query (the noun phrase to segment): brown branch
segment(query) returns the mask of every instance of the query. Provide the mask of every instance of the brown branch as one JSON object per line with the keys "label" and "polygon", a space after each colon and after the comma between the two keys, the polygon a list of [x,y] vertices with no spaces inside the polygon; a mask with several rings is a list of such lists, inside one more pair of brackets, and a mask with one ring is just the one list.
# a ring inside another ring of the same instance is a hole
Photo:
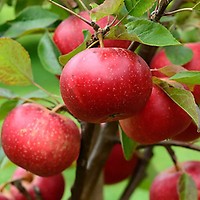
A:
{"label": "brown branch", "polygon": [[[112,122],[105,124],[105,126],[101,127],[99,131],[97,136],[95,137],[95,141],[91,139],[90,143],[90,147],[92,143],[92,148],[93,149],[89,148],[86,139],[87,138],[89,137],[87,132],[85,132],[85,138],[83,135],[83,138],[81,152],[80,156],[78,160],[77,165],[76,177],[74,185],[72,189],[72,195],[70,199],[71,200],[92,200],[91,198],[91,194],[95,189],[97,185],[102,169],[107,158],[115,142],[114,138],[116,137],[118,129],[118,123],[116,122]],[[87,151],[83,150],[87,147]],[[90,136],[91,138],[91,133]]]}
{"label": "brown branch", "polygon": [[130,197],[134,191],[140,183],[146,176],[146,170],[148,166],[153,155],[153,146],[149,147],[147,147],[144,152],[142,156],[140,157],[139,158],[136,168],[133,173],[130,179],[128,184],[120,198],[120,200],[129,200]]}
{"label": "brown branch", "polygon": [[146,148],[152,146],[164,146],[162,147],[170,146],[174,146],[181,147],[197,151],[200,151],[200,146],[196,145],[191,143],[178,141],[174,140],[168,140],[170,141],[165,141],[153,144],[145,145],[139,145],[138,144],[137,149],[141,149]]}

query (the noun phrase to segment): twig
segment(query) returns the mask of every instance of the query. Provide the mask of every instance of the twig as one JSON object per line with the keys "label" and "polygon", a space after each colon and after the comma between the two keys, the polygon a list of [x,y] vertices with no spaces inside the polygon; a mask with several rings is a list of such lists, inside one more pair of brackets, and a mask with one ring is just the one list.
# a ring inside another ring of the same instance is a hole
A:
{"label": "twig", "polygon": [[193,11],[193,8],[181,8],[183,9],[179,9],[167,12],[164,13],[165,16],[169,15],[173,15],[180,12],[191,11],[189,12]]}
{"label": "twig", "polygon": [[180,167],[178,166],[177,157],[174,150],[173,150],[171,146],[165,146],[165,147],[171,158],[174,164],[176,171],[180,171]]}
{"label": "twig", "polygon": [[197,151],[200,151],[200,146],[196,145],[191,143],[178,141],[174,140],[168,140],[170,141],[165,141],[153,144],[145,145],[138,145],[136,149],[140,149],[145,148],[151,146],[174,146],[181,147]]}
{"label": "twig", "polygon": [[153,147],[147,147],[144,152],[143,155],[144,156],[139,157],[139,159],[136,168],[133,173],[130,179],[128,184],[120,198],[120,200],[129,200],[130,197],[139,184],[146,176],[146,170],[151,159],[153,155]]}

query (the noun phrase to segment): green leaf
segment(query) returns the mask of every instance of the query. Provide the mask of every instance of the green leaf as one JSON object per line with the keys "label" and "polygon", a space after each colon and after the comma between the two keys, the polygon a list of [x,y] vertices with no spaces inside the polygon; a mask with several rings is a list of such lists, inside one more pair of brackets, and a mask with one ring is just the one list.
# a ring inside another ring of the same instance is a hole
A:
{"label": "green leaf", "polygon": [[87,45],[87,43],[89,40],[91,36],[90,32],[85,30],[83,32],[84,36],[84,40],[82,44],[79,45],[79,46],[69,53],[61,56],[59,57],[59,61],[62,66],[66,65],[67,62],[73,57],[80,52],[86,49]]}
{"label": "green leaf", "polygon": [[9,100],[1,104],[0,109],[0,120],[3,120],[11,110],[17,106],[18,102],[18,100],[14,99],[13,100]]}
{"label": "green leaf", "polygon": [[92,10],[91,8],[90,15],[91,19],[94,21],[96,21],[106,16],[111,15],[117,13],[122,6],[124,1],[125,0],[105,0],[103,3],[98,6],[95,6]]}
{"label": "green leaf", "polygon": [[0,146],[0,168],[3,168],[6,157],[7,158],[5,154],[1,145]]}
{"label": "green leaf", "polygon": [[187,71],[184,67],[176,65],[169,65],[171,66],[167,66],[157,69],[157,70],[167,76],[170,77],[180,72]]}
{"label": "green leaf", "polygon": [[3,36],[7,37],[11,37],[13,38],[18,37],[24,34],[40,30],[45,28],[52,24],[57,20],[59,19],[59,16],[45,9],[44,9],[40,6],[31,6],[33,7],[28,7],[26,8],[21,12],[19,14],[16,18],[15,20],[10,21],[11,26],[5,31]]}
{"label": "green leaf", "polygon": [[196,85],[196,84],[200,85],[200,72],[198,71],[184,71],[180,72],[176,74],[169,79],[174,80],[178,82],[187,84],[192,85]]}
{"label": "green leaf", "polygon": [[176,45],[180,44],[165,27],[158,23],[144,19],[131,17],[132,21],[128,23],[124,26],[122,26],[124,25],[111,27],[111,28],[109,32],[106,36],[105,38],[108,39],[116,39],[127,40],[136,41],[140,43],[152,46],[163,46]]}
{"label": "green leaf", "polygon": [[182,200],[198,200],[198,190],[196,185],[192,177],[189,175],[185,173],[183,173],[180,177],[178,183],[178,187],[179,199]]}
{"label": "green leaf", "polygon": [[60,55],[60,53],[55,45],[47,32],[46,32],[41,39],[38,46],[38,55],[41,62],[45,69],[50,72],[57,75],[61,73],[62,69],[59,63],[58,58]]}
{"label": "green leaf", "polygon": [[36,90],[29,93],[25,93],[27,94],[22,97],[25,99],[44,99],[50,96],[45,92],[41,90]]}
{"label": "green leaf", "polygon": [[32,83],[33,78],[31,66],[31,62],[30,57],[28,53],[21,44],[16,41],[9,38],[0,38],[0,72],[1,70],[0,77],[0,82],[1,82],[8,85],[28,85]]}
{"label": "green leaf", "polygon": [[172,63],[177,65],[181,65],[185,64],[191,60],[193,56],[193,54],[192,50],[187,47],[180,45],[176,46],[171,46],[165,47],[165,51],[168,58]]}
{"label": "green leaf", "polygon": [[198,128],[198,132],[200,129],[200,110],[198,106],[196,105],[194,97],[190,91],[180,88],[173,87],[168,83],[165,81],[155,77],[153,77],[153,82],[157,85],[162,88],[165,93],[179,106],[191,117],[197,126]]}
{"label": "green leaf", "polygon": [[150,0],[146,1],[142,0],[125,0],[125,4],[127,9],[130,13],[128,14],[136,17],[138,17],[142,16],[145,12],[152,8],[152,7],[156,1],[157,0]]}
{"label": "green leaf", "polygon": [[128,137],[124,132],[121,127],[119,127],[120,137],[121,142],[123,150],[124,156],[126,160],[130,160],[132,157],[137,145],[137,143]]}
{"label": "green leaf", "polygon": [[16,93],[15,95],[12,91],[8,90],[10,89],[0,88],[0,99],[12,99],[16,97]]}

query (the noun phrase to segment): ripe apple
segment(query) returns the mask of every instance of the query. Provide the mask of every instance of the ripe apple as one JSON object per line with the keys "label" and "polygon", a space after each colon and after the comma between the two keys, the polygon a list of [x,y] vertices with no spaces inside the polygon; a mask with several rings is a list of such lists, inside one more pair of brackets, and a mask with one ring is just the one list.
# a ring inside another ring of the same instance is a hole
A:
{"label": "ripe apple", "polygon": [[66,117],[49,110],[39,104],[33,103],[27,103],[18,106],[11,111],[5,119],[2,126],[2,133],[1,137],[2,141],[2,146],[6,154],[11,161],[17,165],[31,172],[40,176],[52,176],[59,173],[71,165],[72,163],[77,157],[79,153],[80,145],[80,135],[79,130],[75,123],[70,119],[66,118]]}
{"label": "ripe apple", "polygon": [[[33,174],[19,167],[18,167],[14,173],[12,179],[13,180],[19,179],[27,177],[27,180],[20,181],[22,185],[30,195],[32,198],[32,200],[37,200],[34,187],[35,188],[39,189],[39,192],[43,200],[60,200],[62,197],[64,192],[65,186],[65,181],[63,176],[61,173],[53,176],[47,177],[41,177]],[[26,200],[26,198],[15,186],[11,185],[10,190],[11,193],[15,200]]]}
{"label": "ripe apple", "polygon": [[120,48],[92,48],[83,51],[74,56],[65,66],[61,74],[60,83],[61,95],[69,111],[76,117],[81,120],[94,123],[98,123],[112,121],[122,119],[128,117],[141,110],[145,105],[150,95],[152,88],[152,82],[150,70],[148,66],[143,59],[136,54],[128,50]]}
{"label": "ripe apple", "polygon": [[[198,161],[188,161],[181,164],[182,171],[176,171],[175,167],[173,167],[165,171],[160,173],[154,180],[151,186],[150,191],[150,200],[179,200],[178,189],[178,181],[183,171],[192,177],[196,185],[198,190],[198,194],[199,194],[200,190],[200,178],[199,180],[200,172],[200,162]],[[200,196],[198,195],[198,200],[200,200]]]}
{"label": "ripe apple", "polygon": [[[53,38],[54,41],[58,48],[61,52],[62,54],[66,54],[70,52],[80,45],[80,44],[84,41],[83,30],[89,30],[91,34],[95,34],[93,28],[77,17],[75,16],[70,16],[59,24],[54,33]],[[131,41],[125,40],[104,40],[104,43],[105,47],[117,47],[126,48],[130,45]],[[110,22],[115,18],[112,16],[108,17],[105,17],[96,22],[102,28],[104,28],[108,23],[109,22]],[[84,11],[83,11],[78,14],[88,20],[90,20],[90,18],[88,12]]]}
{"label": "ripe apple", "polygon": [[120,124],[125,133],[131,138],[136,141],[142,144],[149,144],[158,142],[172,137],[178,134],[187,128],[191,122],[191,119],[187,113],[183,110],[174,102],[168,97],[162,89],[155,85],[154,86],[151,95],[144,109],[131,117],[126,119],[120,120]]}
{"label": "ripe apple", "polygon": [[2,194],[0,194],[0,200],[9,200],[7,197]]}
{"label": "ripe apple", "polygon": [[[182,66],[188,70],[196,71],[200,71],[200,58],[199,60],[200,54],[200,42],[195,42],[197,43],[189,43],[185,44],[185,46],[191,49],[193,53],[193,57],[191,61]],[[167,57],[165,52],[163,48],[162,50],[158,51],[153,58],[150,64],[150,67],[153,69],[158,69],[163,67],[172,65],[172,64]],[[195,98],[197,104],[200,104],[200,85],[195,85],[193,92],[193,94]],[[157,71],[154,71],[153,74],[154,75],[158,77],[165,77],[165,75]]]}
{"label": "ripe apple", "polygon": [[138,158],[137,157],[134,153],[133,157],[129,160],[126,160],[124,157],[123,151],[121,145],[122,144],[115,144],[107,160],[103,169],[104,179],[104,183],[107,184],[112,184],[117,183],[129,177],[134,170],[136,166]]}
{"label": "ripe apple", "polygon": [[187,129],[184,130],[184,131],[173,137],[171,138],[174,140],[182,141],[184,142],[188,142],[193,141],[199,138],[200,137],[200,133],[198,132],[197,131],[197,127],[194,122],[192,122]]}

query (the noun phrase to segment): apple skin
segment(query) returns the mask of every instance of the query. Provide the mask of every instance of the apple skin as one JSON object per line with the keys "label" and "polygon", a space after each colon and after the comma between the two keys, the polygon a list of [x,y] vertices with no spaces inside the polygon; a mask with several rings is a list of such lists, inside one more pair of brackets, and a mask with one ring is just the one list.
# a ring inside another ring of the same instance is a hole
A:
{"label": "apple skin", "polygon": [[[43,200],[60,200],[62,197],[64,193],[65,185],[65,181],[63,176],[61,173],[50,177],[41,177],[30,173],[22,168],[18,167],[14,173],[12,179],[13,180],[19,179],[27,176],[31,176],[31,181],[25,181],[25,180],[21,182],[24,187],[28,193],[29,193],[32,198],[32,200],[36,200],[34,189],[34,187],[37,187],[38,188]],[[26,197],[22,194],[19,191],[16,187],[11,185],[10,191],[15,200],[26,200]]]}
{"label": "apple skin", "polygon": [[[182,66],[188,70],[193,71],[200,71],[200,58],[199,60],[200,54],[200,42],[195,42],[197,43],[189,43],[185,44],[185,46],[191,49],[193,53],[193,57],[192,60]],[[165,52],[162,48],[162,50],[158,51],[152,59],[150,66],[153,69],[158,69],[163,67],[172,65],[172,64],[167,57]],[[197,104],[200,104],[200,85],[195,85],[194,88],[193,93],[195,100]],[[165,75],[157,71],[153,71],[152,74],[158,77],[165,77]]]}
{"label": "apple skin", "polygon": [[195,123],[193,122],[191,122],[191,123],[187,129],[186,129],[182,132],[172,138],[174,140],[176,140],[186,142],[190,142],[195,140],[199,138],[200,137],[200,133],[198,132],[197,131],[197,127]]}
{"label": "apple skin", "polygon": [[81,120],[93,123],[100,123],[119,120],[128,117],[141,110],[145,105],[150,95],[152,88],[152,82],[150,69],[143,59],[136,54],[128,50],[120,48],[92,48],[83,51],[74,56],[65,66],[62,72],[60,80],[60,88],[62,97],[69,111],[76,117]]}
{"label": "apple skin", "polygon": [[11,111],[5,119],[2,126],[2,132],[1,139],[3,148],[5,153],[10,160],[17,165],[31,172],[40,176],[52,176],[59,173],[71,165],[73,161],[77,158],[79,154],[80,144],[80,135],[79,130],[75,123],[70,119],[51,111],[39,104],[33,103],[27,103],[18,106]]}
{"label": "apple skin", "polygon": [[192,121],[188,114],[169,98],[162,89],[155,85],[154,86],[151,95],[146,105],[142,111],[136,114],[129,118],[120,121],[120,125],[124,131],[127,135],[129,137],[138,142],[142,144],[152,144],[172,137],[178,134],[184,130],[189,126]]}
{"label": "apple skin", "polygon": [[[75,16],[69,16],[69,17],[60,23],[56,29],[53,36],[53,40],[56,45],[61,52],[62,54],[66,54],[70,52],[76,48],[84,41],[83,30],[89,30],[91,34],[95,34],[93,28],[77,17]],[[115,47],[128,48],[128,47],[131,43],[131,41],[125,40],[104,40],[104,46],[107,47]],[[102,28],[103,28],[107,25],[109,20],[110,22],[115,18],[112,16],[108,17],[105,17],[96,22]],[[85,11],[83,11],[78,14],[88,20],[90,20],[89,14]],[[116,22],[117,24],[117,19]]]}
{"label": "apple skin", "polygon": [[[175,171],[177,170],[173,167],[169,169],[160,173],[154,180],[151,186],[150,191],[150,200],[179,200],[178,191],[177,189],[178,185],[178,181],[180,177],[183,172],[179,171]],[[198,161],[188,161],[181,164],[182,169],[189,175],[191,176],[196,184],[198,191],[198,200],[200,200],[200,178],[199,180],[200,172],[200,162]]]}
{"label": "apple skin", "polygon": [[2,194],[0,194],[0,200],[10,200]]}
{"label": "apple skin", "polygon": [[121,145],[122,144],[115,144],[105,164],[103,169],[104,181],[105,184],[114,184],[119,182],[127,178],[131,175],[135,168],[137,164],[138,158],[134,153],[133,157],[129,160],[126,160],[124,157],[123,151]]}

